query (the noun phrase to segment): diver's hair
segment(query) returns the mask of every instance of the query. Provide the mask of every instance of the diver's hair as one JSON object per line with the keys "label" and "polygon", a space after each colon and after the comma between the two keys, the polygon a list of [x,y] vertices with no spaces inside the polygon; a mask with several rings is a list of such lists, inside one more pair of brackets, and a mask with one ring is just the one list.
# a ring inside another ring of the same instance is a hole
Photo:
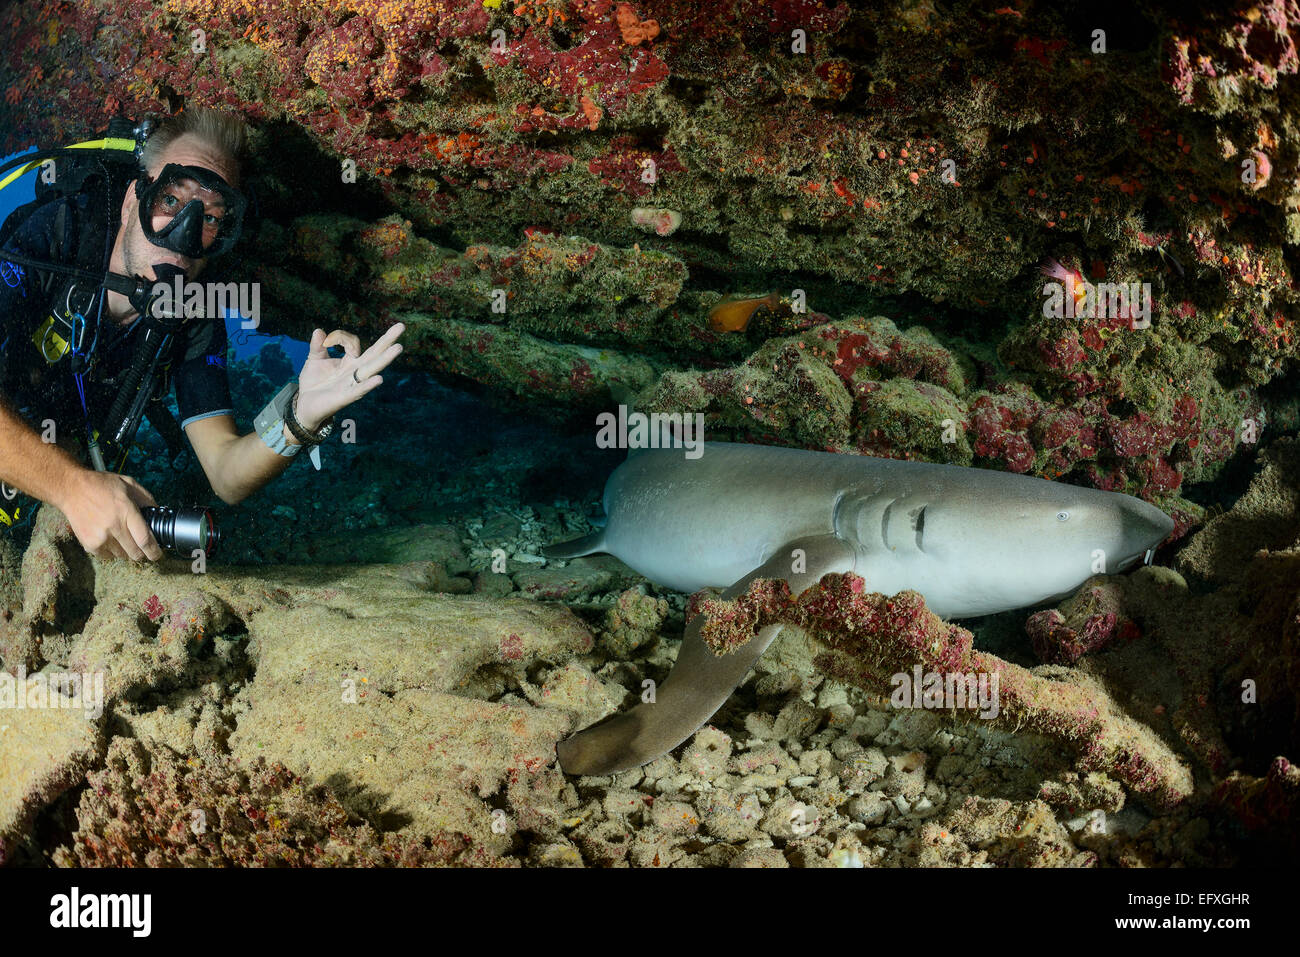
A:
{"label": "diver's hair", "polygon": [[158,163],[163,152],[179,137],[186,134],[195,136],[232,159],[238,169],[248,145],[248,129],[242,118],[234,113],[202,107],[192,107],[165,119],[149,137],[142,149],[140,163],[146,170]]}

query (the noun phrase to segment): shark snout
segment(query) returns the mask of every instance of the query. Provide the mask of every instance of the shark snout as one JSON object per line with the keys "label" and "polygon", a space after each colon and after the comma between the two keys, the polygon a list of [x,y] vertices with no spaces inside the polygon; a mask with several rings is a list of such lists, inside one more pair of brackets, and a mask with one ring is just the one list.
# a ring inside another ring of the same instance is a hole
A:
{"label": "shark snout", "polygon": [[1136,498],[1126,497],[1122,506],[1121,557],[1121,567],[1131,564],[1133,559],[1141,559],[1145,563],[1149,563],[1154,549],[1172,533],[1175,523],[1168,515],[1155,506]]}

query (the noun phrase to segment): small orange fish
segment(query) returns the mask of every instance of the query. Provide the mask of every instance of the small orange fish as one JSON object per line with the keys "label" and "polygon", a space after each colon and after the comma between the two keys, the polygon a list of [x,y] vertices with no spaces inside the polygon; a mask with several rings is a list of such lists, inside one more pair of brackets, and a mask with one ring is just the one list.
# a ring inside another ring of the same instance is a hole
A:
{"label": "small orange fish", "polygon": [[709,310],[709,326],[716,332],[744,332],[756,312],[763,307],[774,311],[780,304],[780,297],[775,291],[760,297],[748,296],[727,296]]}

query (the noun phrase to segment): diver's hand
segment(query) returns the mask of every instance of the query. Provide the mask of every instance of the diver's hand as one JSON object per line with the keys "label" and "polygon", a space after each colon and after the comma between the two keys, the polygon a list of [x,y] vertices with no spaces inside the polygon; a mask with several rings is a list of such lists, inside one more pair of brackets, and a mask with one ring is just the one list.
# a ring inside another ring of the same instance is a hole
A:
{"label": "diver's hand", "polygon": [[67,518],[78,541],[87,552],[99,558],[119,558],[160,560],[163,554],[140,511],[140,507],[157,505],[153,496],[132,478],[119,474],[82,469],[78,472],[67,495],[57,505]]}
{"label": "diver's hand", "polygon": [[[314,432],[334,414],[362,397],[383,383],[381,372],[402,352],[402,346],[395,341],[405,330],[405,325],[399,322],[390,327],[370,348],[362,353],[360,339],[354,334],[337,329],[326,335],[323,329],[314,330],[307,359],[299,375],[299,390],[294,411],[299,422],[306,428]],[[344,356],[336,359],[328,356],[327,348],[335,345],[343,346]]]}

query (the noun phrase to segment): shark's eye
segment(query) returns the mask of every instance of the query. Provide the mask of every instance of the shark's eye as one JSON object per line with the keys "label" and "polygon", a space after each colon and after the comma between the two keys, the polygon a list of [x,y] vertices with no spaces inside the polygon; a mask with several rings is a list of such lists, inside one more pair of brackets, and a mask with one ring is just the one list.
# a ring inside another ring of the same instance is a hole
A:
{"label": "shark's eye", "polygon": [[1070,512],[1063,510],[1058,512],[1056,516],[1057,520],[1063,522],[1068,520],[1070,516]]}

